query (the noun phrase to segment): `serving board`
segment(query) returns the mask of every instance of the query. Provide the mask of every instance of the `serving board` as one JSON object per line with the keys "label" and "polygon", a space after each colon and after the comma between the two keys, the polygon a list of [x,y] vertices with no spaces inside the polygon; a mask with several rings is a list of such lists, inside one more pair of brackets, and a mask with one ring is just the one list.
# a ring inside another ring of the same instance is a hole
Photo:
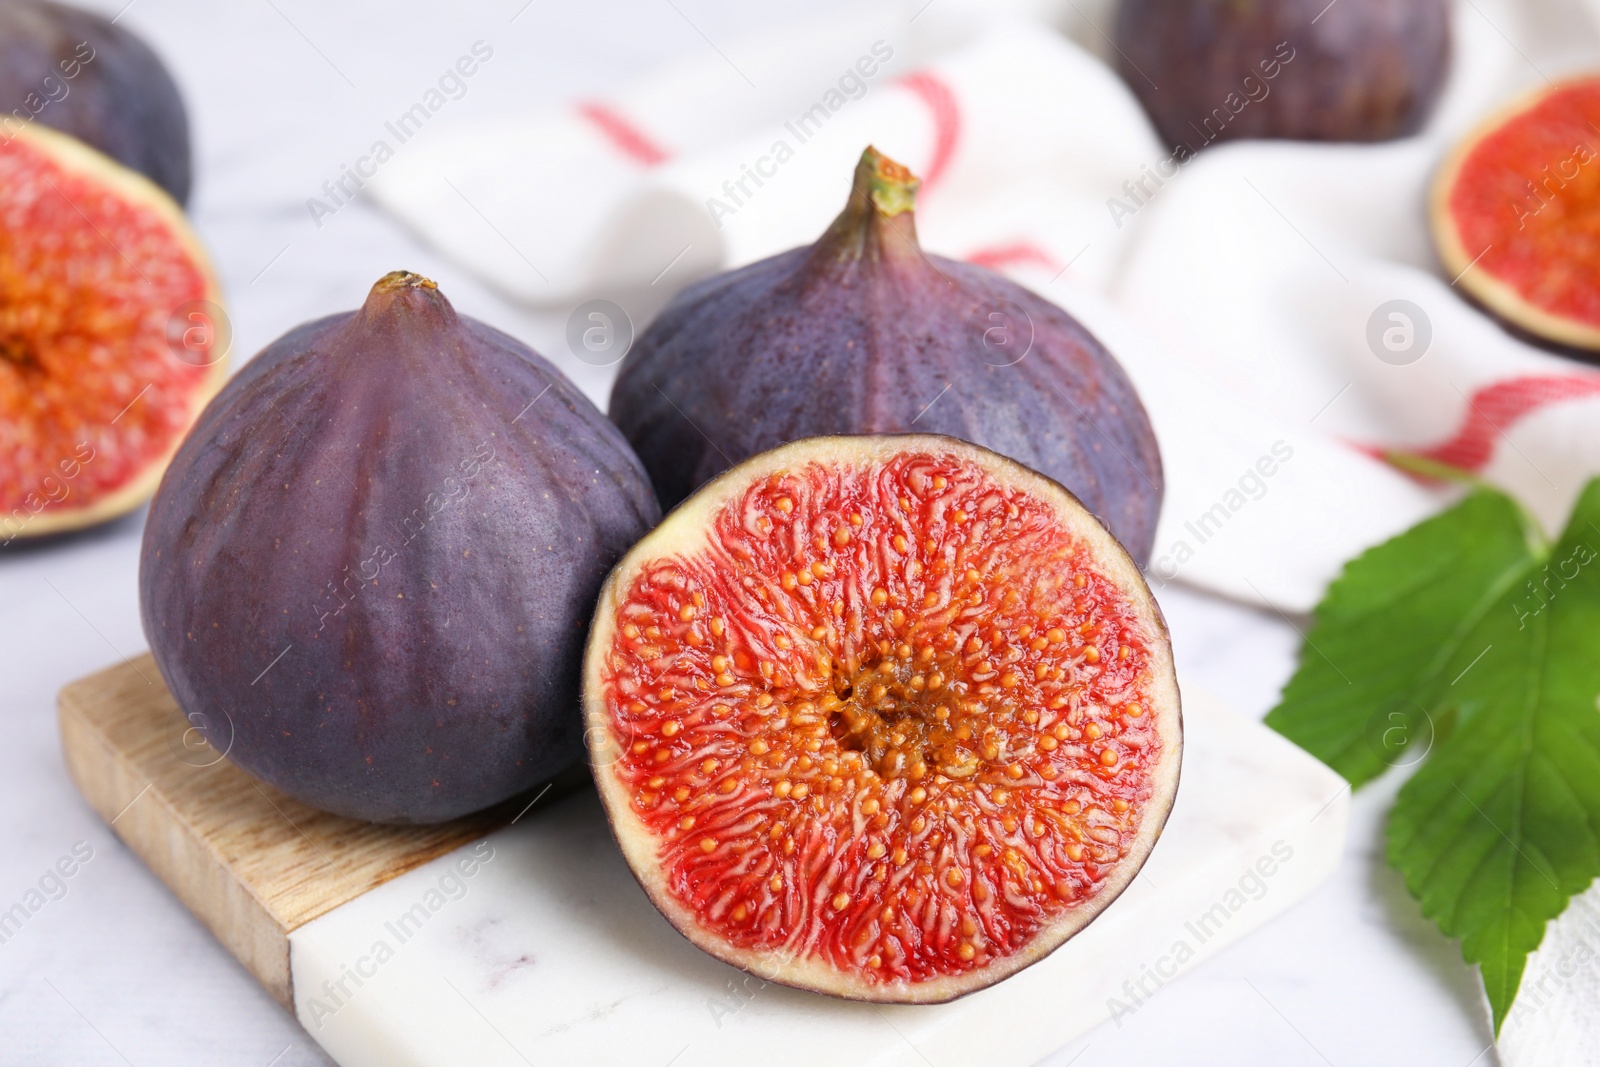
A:
{"label": "serving board", "polygon": [[942,1006],[888,1007],[846,1002],[776,986],[722,964],[691,946],[654,911],[622,862],[586,774],[570,774],[487,812],[436,827],[380,827],[316,811],[247,776],[207,746],[177,708],[148,655],[69,684],[60,694],[59,713],[66,764],[84,795],[118,835],[343,1067],[511,1067],[527,1063],[726,1065],[1014,1065],[1030,1065],[1110,1016],[1122,1023],[1171,980],[1301,900],[1334,869],[1343,850],[1349,797],[1341,778],[1279,736],[1201,693],[1185,690],[1186,751],[1178,800],[1162,838],[1136,882],[1090,926],[1053,955],[995,987]]}

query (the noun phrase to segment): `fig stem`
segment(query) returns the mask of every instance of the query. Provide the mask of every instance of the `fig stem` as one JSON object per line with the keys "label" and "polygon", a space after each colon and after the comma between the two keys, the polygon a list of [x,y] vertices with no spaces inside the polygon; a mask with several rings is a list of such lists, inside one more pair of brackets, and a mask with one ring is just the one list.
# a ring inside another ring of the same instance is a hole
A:
{"label": "fig stem", "polygon": [[916,193],[921,182],[909,169],[880,153],[870,145],[864,151],[858,163],[854,182],[856,189],[864,189],[874,207],[884,216],[892,217],[914,210]]}
{"label": "fig stem", "polygon": [[457,321],[454,309],[433,280],[413,272],[400,270],[387,273],[374,284],[358,312],[351,320],[350,328],[393,328],[400,319],[418,315],[427,316],[438,328]]}
{"label": "fig stem", "polygon": [[434,281],[419,274],[403,270],[396,270],[384,275],[374,286],[374,292],[388,292],[402,288],[422,288],[435,290],[439,287]]}
{"label": "fig stem", "polygon": [[1435,480],[1452,482],[1478,488],[1486,485],[1481,478],[1469,471],[1431,458],[1399,450],[1386,450],[1381,454],[1384,460],[1405,472]]}
{"label": "fig stem", "polygon": [[1500,492],[1511,500],[1516,509],[1529,547],[1537,555],[1542,556],[1549,551],[1549,539],[1538,519],[1519,501],[1473,472],[1427,457],[1399,450],[1385,450],[1382,454],[1383,459],[1400,470],[1421,477],[1458,484],[1474,490],[1483,489]]}
{"label": "fig stem", "polygon": [[[861,155],[854,172],[851,194],[844,208],[828,230],[835,246],[846,257],[859,257],[870,250],[876,253],[886,246],[897,243],[909,246],[909,250],[920,252],[914,221],[915,196],[921,181],[909,169],[868,146]],[[901,240],[894,242],[884,237],[883,233],[892,233]]]}

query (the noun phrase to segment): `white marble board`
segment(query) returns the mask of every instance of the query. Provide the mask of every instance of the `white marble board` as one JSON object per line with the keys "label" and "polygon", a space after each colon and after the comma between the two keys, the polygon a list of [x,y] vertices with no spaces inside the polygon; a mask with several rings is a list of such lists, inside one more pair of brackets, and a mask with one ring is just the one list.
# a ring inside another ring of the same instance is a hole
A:
{"label": "white marble board", "polygon": [[768,984],[704,955],[662,920],[629,874],[591,790],[536,809],[518,823],[394,879],[290,933],[290,956],[297,1014],[309,1033],[343,1067],[512,1067],[529,1064],[689,1067],[693,1065],[1011,1067],[1032,1064],[1109,1017],[1124,1022],[1165,984],[1299,902],[1334,870],[1344,847],[1350,794],[1342,779],[1278,735],[1200,692],[1185,690],[1186,749],[1180,792],[1168,827],[1140,878],[1097,921],[1047,959],[992,988],[943,1006],[888,1007],[842,1001]]}

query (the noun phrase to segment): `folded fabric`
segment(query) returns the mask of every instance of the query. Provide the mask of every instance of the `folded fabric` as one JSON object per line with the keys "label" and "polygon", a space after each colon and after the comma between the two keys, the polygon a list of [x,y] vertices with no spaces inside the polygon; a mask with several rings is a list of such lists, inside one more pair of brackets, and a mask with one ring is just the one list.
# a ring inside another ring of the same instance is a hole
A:
{"label": "folded fabric", "polygon": [[[679,166],[788,116],[800,116],[831,91],[845,103],[883,94],[882,85],[915,69],[914,48],[927,48],[925,33],[913,34],[901,4],[878,1],[820,20],[808,21],[671,64],[604,100],[582,100],[562,110],[429,131],[371,180],[368,192],[428,240],[494,285],[519,299],[546,304],[572,303],[590,294],[649,284],[670,264],[678,284],[723,265],[729,256],[704,205],[709,192],[685,197],[671,175]],[[742,177],[737,164],[730,173],[716,173],[711,188]]]}

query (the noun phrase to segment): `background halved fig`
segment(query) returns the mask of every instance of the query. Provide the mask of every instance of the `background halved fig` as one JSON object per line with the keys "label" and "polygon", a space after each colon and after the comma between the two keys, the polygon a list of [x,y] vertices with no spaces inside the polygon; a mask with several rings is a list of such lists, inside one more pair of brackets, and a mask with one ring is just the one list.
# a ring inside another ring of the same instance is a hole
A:
{"label": "background halved fig", "polygon": [[33,122],[0,139],[0,392],[0,544],[86,527],[130,512],[150,496],[184,433],[223,381],[230,330],[210,262],[179,208],[159,187],[75,139]]}
{"label": "background halved fig", "polygon": [[1433,234],[1444,272],[1471,296],[1520,335],[1594,361],[1600,354],[1600,179],[1600,74],[1542,87],[1488,119],[1456,146],[1435,179],[1431,204]]}

